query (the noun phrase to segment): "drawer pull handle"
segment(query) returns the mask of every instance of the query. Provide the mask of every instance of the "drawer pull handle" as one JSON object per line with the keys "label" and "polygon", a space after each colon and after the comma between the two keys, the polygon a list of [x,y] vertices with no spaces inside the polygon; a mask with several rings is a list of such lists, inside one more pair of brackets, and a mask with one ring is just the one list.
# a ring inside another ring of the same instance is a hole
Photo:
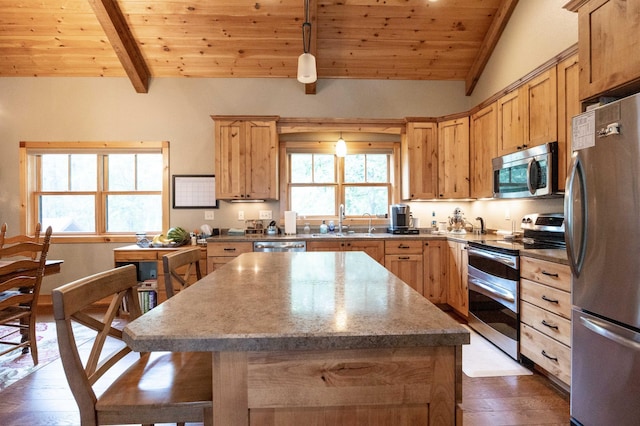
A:
{"label": "drawer pull handle", "polygon": [[558,358],[556,357],[551,356],[547,354],[545,350],[542,350],[541,353],[542,355],[550,360],[555,361],[553,362],[558,362]]}
{"label": "drawer pull handle", "polygon": [[559,274],[557,273],[553,273],[542,270],[541,273],[544,275],[551,277],[559,278]]}
{"label": "drawer pull handle", "polygon": [[234,251],[237,249],[235,248],[225,248],[222,250],[227,251]]}
{"label": "drawer pull handle", "polygon": [[397,247],[400,249],[407,249],[411,247],[406,245],[401,244]]}
{"label": "drawer pull handle", "polygon": [[547,322],[545,321],[547,320],[543,320],[541,321],[542,325],[543,325],[552,329],[558,330],[560,328],[556,325],[551,324]]}
{"label": "drawer pull handle", "polygon": [[551,299],[547,297],[544,295],[541,296],[542,300],[552,303],[559,304],[559,300],[555,299]]}
{"label": "drawer pull handle", "polygon": [[398,259],[401,260],[409,260],[410,258],[411,257],[403,256],[399,256]]}

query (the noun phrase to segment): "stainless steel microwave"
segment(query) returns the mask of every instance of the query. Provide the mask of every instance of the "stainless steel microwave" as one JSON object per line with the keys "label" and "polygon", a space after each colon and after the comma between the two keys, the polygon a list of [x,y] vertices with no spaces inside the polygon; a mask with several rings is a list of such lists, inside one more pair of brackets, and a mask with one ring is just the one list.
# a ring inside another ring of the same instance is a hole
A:
{"label": "stainless steel microwave", "polygon": [[493,198],[521,198],[562,195],[558,190],[558,142],[549,143],[492,159],[493,173]]}

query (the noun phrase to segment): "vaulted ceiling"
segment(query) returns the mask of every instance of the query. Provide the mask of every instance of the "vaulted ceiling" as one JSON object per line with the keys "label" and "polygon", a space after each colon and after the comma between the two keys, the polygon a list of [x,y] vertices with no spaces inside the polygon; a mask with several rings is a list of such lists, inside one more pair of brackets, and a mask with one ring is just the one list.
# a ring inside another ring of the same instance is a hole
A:
{"label": "vaulted ceiling", "polygon": [[[148,1],[126,0],[16,0],[0,2],[0,77],[19,76],[128,76],[137,92],[147,92],[150,78],[175,77],[257,77],[296,78],[298,56],[302,53],[302,23],[304,19],[304,0],[160,0]],[[309,0],[312,26],[311,51],[316,57],[318,78],[438,80],[465,80],[467,93],[471,92],[517,2],[512,0]],[[315,93],[315,85],[307,85],[307,93]]]}

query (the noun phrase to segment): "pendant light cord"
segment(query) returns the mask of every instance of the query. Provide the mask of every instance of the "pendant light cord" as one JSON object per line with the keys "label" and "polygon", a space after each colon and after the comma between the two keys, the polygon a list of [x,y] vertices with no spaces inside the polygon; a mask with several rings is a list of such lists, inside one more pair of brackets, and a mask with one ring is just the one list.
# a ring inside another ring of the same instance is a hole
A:
{"label": "pendant light cord", "polygon": [[311,40],[311,24],[309,21],[309,0],[305,0],[304,6],[305,8],[305,21],[302,25],[303,47],[303,52],[308,54],[310,50]]}

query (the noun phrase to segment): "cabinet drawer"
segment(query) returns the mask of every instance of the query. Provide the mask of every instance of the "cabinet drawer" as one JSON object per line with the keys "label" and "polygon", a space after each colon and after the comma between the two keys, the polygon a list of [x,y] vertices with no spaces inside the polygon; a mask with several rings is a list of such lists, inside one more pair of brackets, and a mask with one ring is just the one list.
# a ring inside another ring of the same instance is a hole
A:
{"label": "cabinet drawer", "polygon": [[234,257],[244,253],[253,252],[253,244],[250,242],[229,242],[227,243],[208,243],[207,248],[207,257],[216,256],[229,256]]}
{"label": "cabinet drawer", "polygon": [[547,311],[523,301],[521,304],[521,321],[526,324],[534,328],[544,334],[568,346],[571,346],[571,322],[567,319]]}
{"label": "cabinet drawer", "polygon": [[521,279],[521,300],[525,301],[551,312],[569,319],[571,318],[571,298],[570,293],[548,286],[536,283],[526,279]]}
{"label": "cabinet drawer", "polygon": [[520,257],[521,266],[520,277],[541,283],[566,291],[570,291],[571,275],[569,266],[557,263],[536,259],[525,257]]}
{"label": "cabinet drawer", "polygon": [[385,255],[394,254],[422,254],[423,250],[423,241],[417,240],[403,241],[395,240],[393,241],[385,241]]}
{"label": "cabinet drawer", "polygon": [[570,362],[570,348],[548,337],[529,326],[521,322],[521,332],[520,353],[530,359],[566,384],[570,384],[571,365]]}
{"label": "cabinet drawer", "polygon": [[139,249],[141,250],[136,250],[118,251],[114,250],[114,262],[127,262],[146,261],[150,261],[158,259],[156,250],[149,250]]}

